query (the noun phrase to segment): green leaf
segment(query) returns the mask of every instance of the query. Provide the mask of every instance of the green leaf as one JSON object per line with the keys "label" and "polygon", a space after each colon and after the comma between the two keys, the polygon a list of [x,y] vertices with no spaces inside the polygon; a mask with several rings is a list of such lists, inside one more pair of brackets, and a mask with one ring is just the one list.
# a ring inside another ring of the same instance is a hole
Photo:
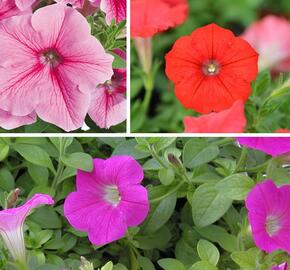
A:
{"label": "green leaf", "polygon": [[206,238],[211,241],[214,242],[218,243],[222,248],[229,252],[233,252],[238,250],[238,242],[237,237],[233,235],[228,233],[225,229],[219,226],[215,225],[211,225],[206,227],[201,228],[195,227],[195,229],[202,237]]}
{"label": "green leaf", "polygon": [[114,69],[121,68],[126,68],[126,62],[123,58],[116,54],[111,52],[111,53],[114,57],[113,66]]}
{"label": "green leaf", "polygon": [[210,262],[211,264],[216,265],[218,263],[220,255],[218,250],[215,246],[215,245],[208,241],[203,239],[202,239],[198,242],[197,247],[198,254],[201,260]]}
{"label": "green leaf", "polygon": [[176,140],[176,138],[172,137],[165,138],[167,137],[161,137],[154,145],[156,151],[158,152],[164,149],[173,144]]}
{"label": "green leaf", "polygon": [[183,155],[183,159],[184,163],[187,168],[193,168],[209,162],[213,160],[218,156],[219,152],[219,148],[215,145],[210,145],[202,140],[192,139],[185,144]]}
{"label": "green leaf", "polygon": [[236,200],[244,200],[246,197],[249,191],[255,186],[255,182],[249,177],[244,174],[234,174],[232,175],[227,177],[220,181],[216,184],[216,187],[219,193],[231,199]]}
{"label": "green leaf", "polygon": [[112,156],[121,155],[127,155],[132,156],[136,159],[141,159],[150,156],[150,153],[146,153],[136,149],[137,141],[136,143],[135,139],[131,139],[119,144],[114,150],[112,154]]}
{"label": "green leaf", "polygon": [[154,265],[149,258],[141,256],[139,256],[138,259],[140,266],[142,270],[155,270],[155,266]]}
{"label": "green leaf", "polygon": [[55,171],[53,165],[49,156],[45,150],[36,145],[22,144],[14,144],[13,147],[23,158],[32,163],[38,165],[46,167],[53,171]]}
{"label": "green leaf", "polygon": [[158,264],[165,270],[186,270],[185,266],[179,261],[177,259],[167,258],[168,259],[164,259],[158,260]]}
{"label": "green leaf", "polygon": [[158,170],[164,167],[162,167],[162,165],[155,159],[154,158],[147,160],[143,165],[143,169],[146,170]]}
{"label": "green leaf", "polygon": [[29,218],[33,221],[38,224],[44,229],[57,229],[61,228],[62,225],[60,217],[58,215],[54,209],[50,206],[43,206],[43,207],[36,209],[34,213],[31,214]]}
{"label": "green leaf", "polygon": [[79,169],[90,172],[93,170],[93,162],[92,158],[89,154],[83,153],[79,152],[81,153],[74,153],[67,155],[63,156],[62,159],[63,163],[68,166],[74,168]]}
{"label": "green leaf", "polygon": [[223,195],[219,194],[217,190],[213,184],[203,184],[197,188],[193,195],[192,200],[192,212],[193,220],[196,226],[200,227],[204,227],[213,223],[223,216],[232,204],[232,200],[228,198]]}
{"label": "green leaf", "polygon": [[260,251],[256,248],[251,248],[250,250],[244,251],[235,252],[231,254],[231,258],[242,268],[248,270],[252,270],[257,269],[257,265],[259,264],[259,255]]}
{"label": "green leaf", "polygon": [[158,174],[160,181],[163,185],[169,185],[174,181],[175,177],[175,173],[173,169],[168,168],[166,169],[167,168],[163,168],[159,170]]}
{"label": "green leaf", "polygon": [[4,160],[7,156],[9,152],[9,146],[7,143],[6,145],[1,143],[0,146],[0,161]]}
{"label": "green leaf", "polygon": [[100,269],[102,270],[113,270],[113,264],[110,260],[110,262],[106,263],[107,264]]}
{"label": "green leaf", "polygon": [[176,203],[176,194],[174,193],[159,201],[161,202],[156,205],[158,206],[151,206],[151,209],[149,217],[148,216],[144,230],[144,232],[145,232],[149,234],[155,232],[163,226],[170,218],[174,211]]}
{"label": "green leaf", "polygon": [[218,270],[218,268],[214,265],[209,262],[205,261],[202,261],[198,262],[193,265],[188,269],[190,270]]}
{"label": "green leaf", "polygon": [[48,183],[49,172],[47,168],[38,165],[32,164],[34,163],[27,162],[28,172],[29,174],[37,185],[44,186],[46,186]]}
{"label": "green leaf", "polygon": [[0,189],[5,190],[3,191],[8,191],[8,192],[14,189],[15,188],[15,184],[13,175],[10,172],[6,167],[4,167],[0,169]]}

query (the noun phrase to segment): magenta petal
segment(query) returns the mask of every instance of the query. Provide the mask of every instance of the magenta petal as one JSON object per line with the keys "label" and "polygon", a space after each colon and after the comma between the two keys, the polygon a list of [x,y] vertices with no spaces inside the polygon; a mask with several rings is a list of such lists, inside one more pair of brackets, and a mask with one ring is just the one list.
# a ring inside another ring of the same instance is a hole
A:
{"label": "magenta petal", "polygon": [[252,137],[241,137],[236,140],[241,144],[246,146],[250,148],[256,149],[264,152],[275,157],[286,153],[290,151],[290,138],[284,137],[285,138],[271,137],[256,138]]}
{"label": "magenta petal", "polygon": [[117,208],[112,207],[109,209],[105,207],[99,210],[97,215],[91,215],[89,222],[89,227],[88,231],[90,240],[93,244],[98,245],[104,245],[111,242],[121,239],[126,233],[127,228],[125,215]]}
{"label": "magenta petal", "polygon": [[148,194],[147,189],[140,185],[133,185],[135,186],[131,186],[121,187],[120,190],[122,200],[119,206],[120,207],[120,211],[124,212],[124,213],[126,217],[126,222],[128,226],[136,226],[143,222],[147,216],[149,211],[149,207]]}
{"label": "magenta petal", "polygon": [[101,10],[105,12],[106,14],[106,21],[109,25],[114,18],[117,23],[118,23],[126,19],[126,0],[101,0],[101,2],[100,6]]}
{"label": "magenta petal", "polygon": [[36,115],[34,112],[26,116],[17,116],[13,115],[10,113],[0,109],[0,127],[1,127],[8,130],[20,127],[21,126],[31,124],[35,122],[36,122]]}
{"label": "magenta petal", "polygon": [[98,212],[105,208],[107,210],[110,206],[104,203],[102,198],[100,194],[81,191],[77,191],[79,192],[74,192],[69,194],[66,199],[64,205],[64,213],[70,224],[75,228],[79,230],[84,231],[88,229],[89,225],[89,220],[96,210]]}
{"label": "magenta petal", "polygon": [[144,176],[143,170],[141,166],[133,157],[129,156],[113,156],[105,161],[105,166],[104,177],[105,181],[109,184],[116,184],[117,186],[121,185],[136,184],[140,183],[143,180]]}
{"label": "magenta petal", "polygon": [[96,189],[97,185],[98,184],[102,184],[103,182],[104,169],[105,165],[105,160],[96,158],[93,161],[93,165],[94,167],[93,172],[86,172],[78,169],[76,181],[77,189],[79,191],[86,191],[91,192]]}

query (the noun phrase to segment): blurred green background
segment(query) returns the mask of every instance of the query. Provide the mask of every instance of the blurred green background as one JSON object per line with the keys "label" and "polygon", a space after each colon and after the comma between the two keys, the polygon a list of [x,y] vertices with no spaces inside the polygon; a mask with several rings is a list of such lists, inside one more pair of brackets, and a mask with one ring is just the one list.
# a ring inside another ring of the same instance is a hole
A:
{"label": "blurred green background", "polygon": [[[132,41],[131,55],[131,132],[184,132],[183,117],[188,116],[198,115],[192,110],[185,110],[175,96],[173,84],[168,80],[164,72],[165,66],[164,56],[169,51],[176,40],[181,36],[188,35],[195,29],[210,23],[214,22],[221,26],[232,30],[236,35],[240,35],[253,21],[258,20],[266,15],[271,14],[290,18],[290,0],[189,0],[189,15],[187,21],[176,28],[157,35],[153,37],[153,55],[155,64],[160,64],[156,77],[154,90],[150,105],[150,109],[145,117],[142,114],[140,107],[145,92],[139,62],[136,51]],[[253,85],[253,93],[246,107],[248,122],[247,132],[272,132],[279,128],[286,128],[290,129],[290,108],[289,104],[290,98],[290,94],[277,99],[265,108],[261,108],[258,124],[254,116],[258,114],[259,107],[263,102],[264,98],[279,84],[288,78],[290,74],[284,74],[277,78],[271,79],[269,73],[264,72],[258,76],[259,85]]]}

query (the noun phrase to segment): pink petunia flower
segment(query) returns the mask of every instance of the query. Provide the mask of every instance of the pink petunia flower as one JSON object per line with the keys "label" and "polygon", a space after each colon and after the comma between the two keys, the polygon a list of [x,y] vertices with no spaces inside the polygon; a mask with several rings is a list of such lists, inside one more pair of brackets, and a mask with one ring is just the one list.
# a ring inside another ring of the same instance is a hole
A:
{"label": "pink petunia flower", "polygon": [[51,205],[55,203],[49,195],[43,194],[36,194],[24,204],[16,208],[7,209],[0,211],[0,233],[6,245],[14,260],[20,262],[25,263],[26,259],[24,238],[23,231],[23,225],[26,218],[29,214],[32,209],[40,205],[45,204]]}
{"label": "pink petunia flower", "polygon": [[290,185],[285,185],[279,188],[275,186],[274,182],[271,180],[267,180],[258,184],[251,190],[246,199],[246,207],[248,210],[248,216],[252,231],[254,242],[259,248],[269,253],[281,249],[287,251],[290,255],[290,233],[289,235],[290,227]]}
{"label": "pink petunia flower", "polygon": [[28,115],[24,116],[15,116],[11,114],[10,113],[0,109],[0,127],[1,127],[8,130],[20,127],[21,126],[31,124],[35,122],[36,122],[36,114],[33,112]]}
{"label": "pink petunia flower", "polygon": [[37,10],[33,15],[13,17],[4,21],[0,26],[0,38],[1,42],[0,59],[0,108],[16,116],[25,116],[35,111],[39,117],[68,131],[82,127],[90,105],[90,95],[95,86],[110,79],[113,74],[112,65],[113,57],[105,52],[98,40],[91,36],[89,24],[81,14],[73,9],[59,4],[54,4]]}
{"label": "pink petunia flower", "polygon": [[77,191],[69,194],[64,203],[64,213],[69,222],[75,229],[88,232],[89,240],[96,245],[103,245],[122,238],[125,234],[129,226],[136,226],[143,222],[147,215],[149,210],[149,206],[147,190],[140,184],[144,176],[142,168],[131,156],[115,156],[105,160],[101,159],[94,159],[94,170],[90,173],[78,170],[76,179]]}
{"label": "pink petunia flower", "polygon": [[98,86],[92,95],[92,101],[91,106],[89,110],[89,115],[95,122],[99,127],[104,128],[109,128],[114,125],[116,125],[126,120],[126,100],[125,96],[126,90],[126,69],[114,69],[114,75],[110,81],[102,85]]}
{"label": "pink petunia flower", "polygon": [[246,32],[241,36],[245,39],[258,51],[259,55],[259,66],[261,69],[272,68],[276,71],[285,72],[290,71],[290,23],[286,19],[272,15],[268,15],[261,20],[250,25]]}
{"label": "pink petunia flower", "polygon": [[259,150],[268,154],[275,157],[284,154],[288,153],[290,150],[290,137],[260,137],[239,137],[241,138],[237,138],[238,143],[247,147]]}
{"label": "pink petunia flower", "polygon": [[270,270],[288,270],[288,265],[285,261],[285,263],[283,263],[277,266],[273,266]]}
{"label": "pink petunia flower", "polygon": [[16,5],[20,10],[24,10],[31,9],[36,2],[39,2],[39,0],[14,0]]}

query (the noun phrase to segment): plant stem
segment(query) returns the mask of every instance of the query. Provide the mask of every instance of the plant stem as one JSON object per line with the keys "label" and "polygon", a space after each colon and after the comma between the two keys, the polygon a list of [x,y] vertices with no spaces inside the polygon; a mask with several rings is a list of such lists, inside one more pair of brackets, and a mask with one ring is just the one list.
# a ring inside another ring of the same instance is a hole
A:
{"label": "plant stem", "polygon": [[235,171],[236,173],[239,169],[244,163],[246,159],[248,150],[245,146],[244,148],[243,146],[241,154],[236,167]]}
{"label": "plant stem", "polygon": [[154,82],[153,76],[151,70],[149,73],[144,75],[145,76],[144,78],[145,96],[142,105],[142,114],[143,112],[146,116],[148,111],[148,110],[152,96],[152,94],[154,86]]}
{"label": "plant stem", "polygon": [[64,153],[63,154],[64,150],[64,147],[63,138],[60,138],[60,148],[59,152],[58,165],[55,177],[54,178],[52,184],[52,188],[56,188],[61,177],[63,172],[64,166],[63,162],[62,161],[62,157]]}
{"label": "plant stem", "polygon": [[254,167],[248,168],[246,168],[242,170],[238,170],[237,172],[257,172],[261,170],[262,169],[266,169],[268,164],[271,159],[270,159],[265,162],[261,164]]}

